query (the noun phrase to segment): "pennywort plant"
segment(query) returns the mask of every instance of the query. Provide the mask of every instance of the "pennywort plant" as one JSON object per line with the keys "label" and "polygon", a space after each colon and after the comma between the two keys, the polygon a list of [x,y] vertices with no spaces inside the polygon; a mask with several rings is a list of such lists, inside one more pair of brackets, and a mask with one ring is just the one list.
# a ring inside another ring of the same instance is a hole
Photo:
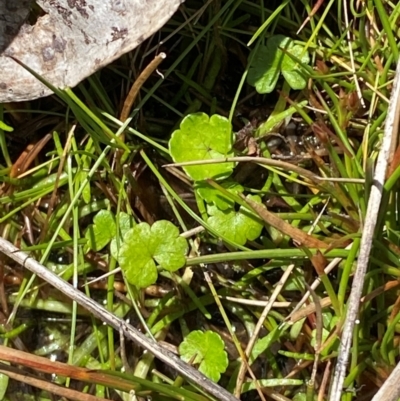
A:
{"label": "pennywort plant", "polygon": [[85,234],[87,241],[87,250],[99,251],[109,244],[111,249],[111,255],[117,260],[129,283],[133,284],[138,288],[145,288],[157,281],[158,275],[156,262],[160,268],[173,272],[185,265],[188,247],[186,239],[179,236],[178,228],[169,221],[161,220],[156,222],[151,226],[147,223],[134,224],[133,219],[123,211],[119,215],[119,238],[117,238],[117,231],[116,218],[112,212],[105,210],[100,210],[93,219],[94,223],[89,226]]}
{"label": "pennywort plant", "polygon": [[[169,150],[174,162],[197,161],[215,159],[233,156],[233,146],[234,138],[231,125],[228,119],[222,116],[214,115],[210,117],[203,113],[194,113],[185,117],[180,124],[180,128],[173,133],[169,142]],[[200,181],[211,178],[220,179],[226,178],[230,176],[234,167],[234,163],[229,163],[213,164],[183,167],[187,174],[195,181]]]}
{"label": "pennywort plant", "polygon": [[[255,240],[260,236],[263,225],[247,208],[241,207],[236,211],[235,203],[229,195],[243,193],[243,187],[232,179],[230,177],[235,166],[233,162],[226,163],[204,164],[183,167],[186,173],[195,181],[194,185],[199,202],[205,202],[207,223],[224,237],[239,245],[243,245],[249,240]],[[180,128],[173,133],[169,142],[170,154],[175,162],[197,161],[219,159],[226,157],[232,157],[234,153],[233,149],[234,137],[232,126],[228,119],[219,115],[208,116],[204,113],[196,113],[186,116],[181,123]],[[228,196],[212,186],[205,180],[210,179],[219,181],[228,194]],[[253,200],[260,202],[260,198],[256,195]]]}
{"label": "pennywort plant", "polygon": [[268,39],[266,45],[261,45],[256,49],[256,53],[252,59],[247,80],[249,84],[255,87],[258,93],[262,94],[271,93],[275,88],[281,73],[291,89],[298,90],[304,89],[306,85],[306,78],[305,71],[301,65],[308,65],[310,61],[309,55],[305,48],[299,44],[295,44],[293,40],[282,35],[274,35]]}
{"label": "pennywort plant", "polygon": [[201,372],[212,380],[218,382],[222,372],[223,374],[228,366],[228,359],[226,351],[224,349],[225,345],[219,334],[208,330],[204,332],[199,330],[197,330],[189,333],[179,347],[179,353],[182,359],[187,362],[193,361],[192,363],[199,366],[199,371]]}
{"label": "pennywort plant", "polygon": [[[135,224],[131,216],[123,212],[119,213],[117,230],[116,216],[110,210],[101,210],[95,216],[92,223],[86,231],[87,250],[99,251],[109,244],[112,255],[118,262],[128,281],[138,288],[144,288],[156,282],[158,277],[158,268],[173,272],[185,266],[188,247],[187,241],[179,235],[179,229],[173,223],[163,220],[155,222],[151,227],[148,223]],[[195,181],[194,186],[198,202],[204,202],[207,222],[211,228],[229,240],[239,245],[244,245],[249,241],[256,240],[260,235],[263,228],[263,222],[244,206],[236,207],[236,203],[228,194],[237,195],[243,193],[244,187],[230,178],[235,166],[233,162],[207,164],[184,167],[185,172]],[[173,133],[169,142],[169,150],[174,161],[199,161],[234,156],[233,146],[234,136],[231,124],[225,117],[218,115],[209,116],[204,113],[193,113],[184,118],[179,129]],[[207,179],[216,179],[227,192],[222,192],[208,183]],[[248,195],[248,199],[261,203],[261,198],[257,195]]]}

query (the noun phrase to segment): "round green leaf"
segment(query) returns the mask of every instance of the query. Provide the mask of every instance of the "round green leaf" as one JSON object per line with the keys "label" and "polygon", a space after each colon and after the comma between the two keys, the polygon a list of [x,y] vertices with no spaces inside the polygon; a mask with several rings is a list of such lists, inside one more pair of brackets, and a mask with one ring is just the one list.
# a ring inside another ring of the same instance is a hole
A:
{"label": "round green leaf", "polygon": [[306,79],[302,73],[301,66],[281,49],[285,49],[287,53],[291,54],[300,60],[302,64],[309,64],[309,56],[302,46],[298,45],[294,45],[293,41],[288,37],[281,35],[275,35],[268,39],[266,46],[260,46],[257,50],[257,54],[254,55],[247,79],[249,84],[255,87],[258,93],[263,94],[273,92],[281,72],[292,89],[303,89],[306,84]]}
{"label": "round green leaf", "polygon": [[85,233],[85,237],[87,240],[88,247],[94,251],[98,251],[104,248],[111,240],[116,234],[116,229],[115,218],[112,212],[107,210],[100,210],[96,215],[93,220],[94,224],[90,225]]}
{"label": "round green leaf", "polygon": [[185,256],[188,250],[187,242],[185,238],[179,236],[179,231],[177,227],[170,222],[161,220],[156,222],[151,229],[151,233],[150,244],[154,258],[160,266],[169,271],[175,271],[184,266],[186,262],[186,258]]}
{"label": "round green leaf", "polygon": [[[171,156],[175,162],[182,162],[203,160],[218,159],[233,156],[232,150],[233,140],[232,126],[228,119],[222,116],[214,115],[210,117],[204,113],[197,113],[186,116],[182,121],[179,130],[174,131],[169,142],[169,148]],[[208,164],[183,167],[187,174],[194,180],[200,181],[209,178],[220,179],[228,177],[231,174],[234,167],[234,163],[221,163],[217,164]]]}
{"label": "round green leaf", "polygon": [[280,74],[280,64],[284,54],[279,50],[279,46],[273,40],[272,42],[268,41],[266,46],[259,46],[257,53],[254,57],[248,73],[247,80],[249,84],[255,87],[257,92],[261,94],[270,93],[274,90]]}
{"label": "round green leaf", "polygon": [[146,223],[141,223],[126,232],[124,237],[124,241],[120,248],[118,259],[121,268],[124,272],[128,281],[132,284],[140,288],[144,288],[156,282],[158,275],[155,261],[163,268],[170,271],[174,271],[185,265],[186,260],[185,256],[188,248],[187,242],[184,238],[179,236],[179,229],[170,222],[161,220],[154,223],[151,227]]}
{"label": "round green leaf", "polygon": [[[214,206],[209,206],[207,209],[210,216],[207,223],[217,231],[230,240],[240,245],[244,245],[249,240],[254,240],[260,236],[263,227],[263,223],[251,214],[247,209],[240,207],[238,212],[233,209],[221,210]],[[249,197],[258,202],[260,202],[260,198],[256,196]]]}
{"label": "round green leaf", "polygon": [[199,364],[199,371],[201,372],[215,382],[219,381],[221,373],[224,373],[228,365],[228,359],[227,354],[224,349],[225,345],[222,339],[217,333],[210,331],[203,332],[201,331],[192,331],[179,346],[179,352],[183,361],[188,362],[195,356],[193,363],[195,364]]}

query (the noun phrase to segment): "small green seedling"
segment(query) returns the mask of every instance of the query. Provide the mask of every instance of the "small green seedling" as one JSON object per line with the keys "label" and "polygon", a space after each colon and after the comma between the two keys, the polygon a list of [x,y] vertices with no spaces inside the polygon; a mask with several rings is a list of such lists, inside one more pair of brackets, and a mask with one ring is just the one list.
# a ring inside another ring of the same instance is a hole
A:
{"label": "small green seedling", "polygon": [[269,38],[266,46],[262,46],[258,47],[257,52],[252,61],[247,78],[249,84],[255,87],[258,93],[263,94],[272,92],[276,85],[281,72],[292,89],[297,90],[305,89],[306,83],[304,72],[299,64],[285,52],[290,54],[297,58],[304,65],[309,64],[310,60],[308,52],[300,45],[294,44],[293,40],[282,35],[276,35]]}
{"label": "small green seedling", "polygon": [[[227,118],[219,115],[214,115],[210,117],[204,113],[194,113],[187,116],[182,120],[179,130],[174,131],[169,142],[169,148],[171,156],[175,162],[199,161],[203,160],[220,159],[226,157],[232,157],[233,135],[231,124]],[[194,180],[199,181],[204,180],[209,178],[220,179],[226,178],[231,174],[235,164],[231,162],[226,163],[208,164],[184,167],[185,172]]]}
{"label": "small green seedling", "polygon": [[[242,207],[237,211],[233,208],[222,210],[213,205],[214,206],[208,206],[207,210],[209,215],[208,224],[230,240],[240,245],[244,245],[249,240],[256,240],[260,235],[263,227],[263,223],[249,212],[246,208]],[[249,196],[249,198],[257,202],[261,201],[259,196]]]}
{"label": "small green seedling", "polygon": [[151,226],[146,223],[141,223],[130,229],[126,233],[118,255],[118,259],[120,266],[129,282],[139,288],[144,288],[156,282],[158,275],[156,264],[165,269],[172,272],[177,270],[185,265],[188,248],[187,242],[184,238],[179,236],[179,231],[177,227],[168,221],[161,220],[156,222]]}
{"label": "small green seedling", "polygon": [[224,349],[225,345],[222,339],[217,333],[210,331],[203,332],[198,330],[190,332],[189,334],[179,346],[179,352],[183,361],[188,362],[192,360],[194,365],[199,365],[199,371],[215,382],[219,382],[221,373],[225,372],[229,362],[226,351]]}

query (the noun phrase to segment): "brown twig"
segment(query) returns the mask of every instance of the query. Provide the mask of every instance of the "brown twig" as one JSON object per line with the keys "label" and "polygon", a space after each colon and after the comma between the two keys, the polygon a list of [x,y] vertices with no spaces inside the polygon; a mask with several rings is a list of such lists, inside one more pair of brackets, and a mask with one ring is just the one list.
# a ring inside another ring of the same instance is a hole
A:
{"label": "brown twig", "polygon": [[261,219],[269,225],[275,228],[279,231],[288,236],[303,246],[310,248],[327,248],[328,244],[320,240],[315,238],[301,230],[293,226],[273,213],[268,211],[264,206],[243,196],[240,197],[258,214]]}
{"label": "brown twig", "polygon": [[73,125],[70,130],[68,134],[66,143],[64,148],[63,153],[60,159],[60,162],[58,167],[56,179],[49,203],[49,205],[44,223],[42,227],[40,236],[38,242],[39,244],[45,238],[47,234],[49,221],[55,205],[58,188],[59,183],[62,172],[64,168],[68,153],[70,149],[72,138],[75,131],[76,125]]}
{"label": "brown twig", "polygon": [[[345,322],[331,389],[329,401],[340,401],[344,382],[346,374],[355,323],[358,317],[361,296],[364,284],[364,280],[369,261],[376,226],[381,204],[383,189],[388,163],[393,157],[395,147],[393,144],[398,132],[400,113],[400,59],[398,63],[390,102],[385,125],[384,135],[376,166],[373,182],[371,187],[365,222],[362,234],[359,257],[358,256],[357,267],[353,281],[351,293],[348,302],[349,307],[347,313]],[[383,400],[388,401],[397,400],[400,396],[400,387],[397,385],[400,377],[400,363],[393,372],[385,384],[373,399],[374,401]]]}
{"label": "brown twig", "polygon": [[28,375],[24,372],[20,373],[18,369],[9,366],[5,364],[0,362],[0,373],[9,377],[10,378],[25,384],[27,384],[49,392],[62,398],[79,401],[108,401],[108,399],[102,398],[75,390],[57,385],[46,380],[42,380]]}
{"label": "brown twig", "polygon": [[120,122],[125,122],[129,116],[132,107],[141,88],[145,82],[149,77],[157,68],[160,64],[166,57],[166,53],[160,53],[150,62],[135,81],[132,86],[125,100],[120,117]]}
{"label": "brown twig", "polygon": [[10,172],[10,178],[14,178],[18,177],[24,173],[28,168],[43,148],[51,138],[51,134],[47,134],[40,140],[36,144],[32,144],[28,145],[26,149],[22,153],[17,160],[13,165]]}
{"label": "brown twig", "polygon": [[[230,328],[229,322],[225,322],[228,330],[230,334],[235,345],[242,362],[245,366],[245,369],[249,372],[251,377],[255,384],[257,392],[262,401],[266,401],[259,384],[248,362],[248,358],[244,352],[236,335],[234,331]],[[227,318],[221,302],[215,289],[212,282],[210,275],[206,272],[204,272],[204,276],[206,281],[210,288],[212,294],[216,303],[219,308],[224,319]],[[240,399],[241,391],[241,387],[235,395]]]}
{"label": "brown twig", "polygon": [[[293,323],[298,320],[294,320],[295,316],[298,311],[300,311],[299,313],[303,310],[302,307],[307,300],[310,295],[310,291],[307,291],[299,302],[293,310],[285,320],[287,321],[291,321]],[[329,274],[342,260],[342,258],[335,258],[325,267],[324,272],[325,274]],[[321,282],[321,278],[317,277],[311,285],[311,288],[314,290],[318,287]],[[344,248],[349,251],[353,245],[353,243]]]}
{"label": "brown twig", "polygon": [[328,360],[326,366],[324,370],[323,376],[319,391],[317,401],[323,401],[325,398],[325,394],[327,386],[330,373],[331,362],[332,361]]}
{"label": "brown twig", "polygon": [[[271,309],[273,304],[276,300],[286,282],[295,266],[293,263],[292,265],[288,266],[271,296],[268,303],[265,307],[259,319],[255,328],[252,336],[249,341],[248,345],[246,349],[246,354],[247,358],[249,358],[262,327],[263,327],[265,319],[266,319]],[[238,398],[240,395],[242,386],[245,378],[246,368],[246,364],[245,360],[242,360],[237,379],[236,383],[235,394]]]}
{"label": "brown twig", "polygon": [[[302,319],[315,312],[316,312],[316,305],[315,303],[311,303],[295,312],[296,313],[291,313],[287,320],[291,324],[293,324]],[[332,303],[330,297],[326,297],[320,300],[320,306],[322,309],[327,307],[331,305]]]}
{"label": "brown twig", "polygon": [[316,378],[320,356],[322,344],[323,331],[323,327],[322,308],[319,297],[317,295],[307,283],[305,283],[307,289],[310,293],[314,301],[315,306],[316,324],[316,333],[314,351],[315,349],[315,357],[312,370],[311,377],[307,384],[307,387],[311,387],[314,393],[316,385]]}

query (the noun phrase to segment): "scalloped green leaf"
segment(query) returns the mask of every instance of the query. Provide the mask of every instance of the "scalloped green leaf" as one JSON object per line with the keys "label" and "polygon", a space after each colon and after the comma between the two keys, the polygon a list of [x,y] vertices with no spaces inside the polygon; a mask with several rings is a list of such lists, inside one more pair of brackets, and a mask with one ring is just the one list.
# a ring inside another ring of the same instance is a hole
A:
{"label": "scalloped green leaf", "polygon": [[276,85],[281,72],[292,89],[299,90],[304,88],[306,84],[306,80],[303,76],[301,66],[288,55],[284,53],[281,49],[285,49],[289,53],[298,58],[302,64],[308,64],[310,60],[308,52],[304,50],[302,46],[294,44],[293,40],[283,35],[275,35],[268,39],[266,46],[261,46],[257,49],[257,53],[254,57],[252,61],[247,79],[248,83],[256,88],[257,92],[262,94],[272,92]]}
{"label": "scalloped green leaf", "polygon": [[229,362],[226,351],[224,349],[225,345],[219,334],[211,331],[207,331],[203,332],[198,330],[189,333],[179,347],[179,352],[183,361],[188,362],[194,357],[193,364],[199,365],[199,371],[215,382],[219,382],[221,373],[225,372]]}
{"label": "scalloped green leaf", "polygon": [[170,222],[163,220],[155,222],[151,227],[146,223],[141,223],[128,230],[124,237],[124,241],[120,248],[118,259],[120,266],[129,282],[139,288],[144,288],[156,282],[158,276],[156,262],[163,268],[170,271],[175,271],[184,266],[186,261],[186,254],[188,249],[187,240],[179,236],[179,229]]}
{"label": "scalloped green leaf", "polygon": [[[220,210],[214,205],[207,208],[209,214],[208,223],[218,232],[230,240],[240,245],[244,245],[249,240],[254,240],[260,236],[263,226],[262,221],[253,216],[246,208],[240,207],[239,211],[235,211],[234,209]],[[260,196],[249,196],[249,198],[257,202],[260,202]]]}
{"label": "scalloped green leaf", "polygon": [[256,88],[256,91],[261,94],[270,93],[273,91],[280,76],[280,67],[283,56],[283,52],[279,50],[279,44],[277,45],[274,40],[271,41],[272,37],[267,43],[267,45],[259,46],[257,52],[252,61],[247,78],[248,83]]}
{"label": "scalloped green leaf", "polygon": [[105,247],[112,239],[116,234],[116,229],[115,218],[114,214],[110,211],[106,210],[100,210],[96,215],[93,220],[94,223],[89,226],[85,233],[85,237],[87,240],[87,245],[91,250],[95,251],[99,251]]}
{"label": "scalloped green leaf", "polygon": [[[203,160],[218,159],[233,156],[232,148],[233,144],[233,136],[231,124],[227,118],[219,115],[213,115],[210,117],[204,113],[194,113],[187,116],[183,119],[178,130],[174,131],[169,142],[169,148],[171,156],[175,162],[182,162]],[[231,174],[235,164],[227,161],[226,163],[210,164],[183,167],[185,171],[193,180],[198,181],[204,180],[208,178],[221,179],[227,178]]]}
{"label": "scalloped green leaf", "polygon": [[[221,210],[226,210],[234,207],[234,201],[225,195],[220,191],[207,183],[208,182],[196,182],[195,188],[199,196],[203,199],[209,204],[213,204]],[[240,184],[232,180],[227,180],[219,184],[224,188],[231,193],[234,194],[242,193],[244,189]]]}

